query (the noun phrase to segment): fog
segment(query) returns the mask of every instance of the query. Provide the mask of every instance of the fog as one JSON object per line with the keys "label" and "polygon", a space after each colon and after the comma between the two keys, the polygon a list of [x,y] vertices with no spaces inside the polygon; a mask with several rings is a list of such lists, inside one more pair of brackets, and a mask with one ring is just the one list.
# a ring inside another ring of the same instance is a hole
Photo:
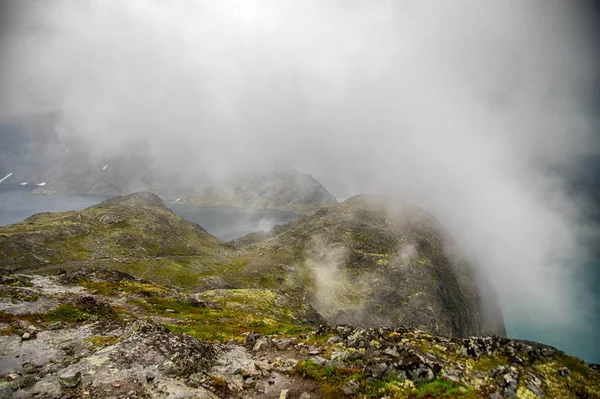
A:
{"label": "fog", "polygon": [[586,253],[582,245],[589,231],[582,202],[566,194],[564,180],[554,171],[600,149],[595,103],[600,67],[594,16],[583,4],[570,1],[376,1],[358,0],[170,1],[14,1],[1,4],[0,119],[54,111],[61,117],[56,128],[64,138],[75,137],[97,156],[134,153],[140,141],[159,167],[182,174],[199,169],[215,180],[244,171],[288,165],[315,176],[325,176],[348,187],[348,195],[366,192],[398,196],[432,212],[491,281],[499,295],[506,318],[527,320],[541,326],[585,326],[594,309],[591,298],[581,298],[574,278]]}

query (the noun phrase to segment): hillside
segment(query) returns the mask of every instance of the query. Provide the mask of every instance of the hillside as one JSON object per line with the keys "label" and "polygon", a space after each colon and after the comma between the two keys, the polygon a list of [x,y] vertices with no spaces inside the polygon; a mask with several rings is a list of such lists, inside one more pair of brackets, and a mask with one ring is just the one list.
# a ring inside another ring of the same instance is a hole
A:
{"label": "hillside", "polygon": [[0,397],[187,398],[438,398],[569,397],[600,398],[598,366],[590,365],[548,346],[505,338],[501,313],[493,296],[483,297],[484,287],[436,219],[417,207],[375,196],[361,196],[328,206],[268,233],[252,234],[229,244],[216,239],[197,225],[174,215],[154,193],[139,193],[112,199],[79,212],[36,215],[19,224],[0,228],[0,344]]}
{"label": "hillside", "polygon": [[410,325],[435,333],[459,336],[490,334],[505,334],[501,312],[490,287],[483,296],[484,281],[478,282],[473,270],[453,245],[451,239],[434,218],[419,208],[380,197],[363,195],[351,198],[342,203],[322,208],[313,214],[283,227],[278,227],[268,234],[255,234],[233,241],[236,245],[260,251],[288,248],[302,260],[302,269],[313,304],[330,322],[370,327]]}

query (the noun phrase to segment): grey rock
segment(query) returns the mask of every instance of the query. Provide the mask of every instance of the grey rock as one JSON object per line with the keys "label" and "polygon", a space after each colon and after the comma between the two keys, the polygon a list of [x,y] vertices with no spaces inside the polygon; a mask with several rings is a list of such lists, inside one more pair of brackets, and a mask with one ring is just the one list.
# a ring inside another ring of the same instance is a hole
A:
{"label": "grey rock", "polygon": [[342,388],[343,393],[346,395],[355,395],[358,393],[360,386],[358,382],[354,380],[351,380],[346,383]]}
{"label": "grey rock", "polygon": [[309,346],[308,350],[310,355],[317,355],[321,353],[322,351],[323,350],[319,347],[315,346]]}
{"label": "grey rock", "polygon": [[245,380],[244,379],[243,388],[246,389],[250,389],[256,386],[256,382],[253,378],[249,378]]}
{"label": "grey rock", "polygon": [[32,375],[23,375],[18,381],[18,387],[21,388],[27,388],[32,386],[37,382],[36,378]]}
{"label": "grey rock", "polygon": [[326,343],[329,344],[333,344],[337,343],[342,342],[342,340],[339,336],[335,335],[337,336],[333,336],[328,339],[327,339]]}
{"label": "grey rock", "polygon": [[408,371],[408,378],[412,381],[416,383],[428,382],[434,380],[435,376],[432,370],[428,366],[424,365],[419,365],[416,369]]}
{"label": "grey rock", "polygon": [[50,330],[57,330],[62,328],[62,323],[59,321],[51,323],[50,323],[47,328]]}
{"label": "grey rock", "polygon": [[36,362],[27,362],[23,364],[21,371],[22,374],[32,374],[36,372],[37,370],[37,365],[34,363]]}
{"label": "grey rock", "polygon": [[279,399],[289,399],[289,390],[287,389],[285,389],[280,392]]}
{"label": "grey rock", "polygon": [[150,371],[146,373],[146,381],[149,382],[150,382],[154,381],[156,377],[154,373]]}
{"label": "grey rock", "polygon": [[386,355],[394,357],[399,357],[399,353],[393,348],[387,348],[382,352]]}
{"label": "grey rock", "polygon": [[82,372],[78,371],[74,373],[68,373],[62,374],[59,378],[59,382],[62,387],[67,388],[73,388],[78,386],[81,381],[81,373]]}
{"label": "grey rock", "polygon": [[259,334],[258,334],[254,332],[251,332],[246,335],[244,345],[249,346],[254,346],[254,345],[259,338],[260,337]]}
{"label": "grey rock", "polygon": [[325,364],[325,366],[335,368],[340,368],[338,369],[344,368],[347,366],[342,362],[335,360],[327,360]]}
{"label": "grey rock", "polygon": [[309,361],[319,365],[325,365],[328,360],[322,357],[318,356],[314,356],[310,358],[309,357]]}
{"label": "grey rock", "polygon": [[271,347],[271,343],[269,339],[266,337],[262,337],[257,340],[252,349],[254,351],[258,351],[265,350]]}
{"label": "grey rock", "polygon": [[331,356],[331,360],[334,361],[343,361],[347,359],[349,355],[349,352],[347,351],[342,351],[338,352],[334,352]]}
{"label": "grey rock", "polygon": [[571,372],[568,368],[564,367],[557,370],[557,374],[562,377],[566,377],[570,375],[571,373]]}
{"label": "grey rock", "polygon": [[22,340],[29,340],[31,338],[31,334],[27,332],[26,332],[21,336]]}
{"label": "grey rock", "polygon": [[272,339],[271,341],[274,346],[278,349],[281,350],[285,350],[291,345],[295,344],[298,340],[295,338],[285,338],[283,339]]}
{"label": "grey rock", "polygon": [[311,399],[311,397],[312,397],[310,393],[304,392],[299,396],[299,399]]}

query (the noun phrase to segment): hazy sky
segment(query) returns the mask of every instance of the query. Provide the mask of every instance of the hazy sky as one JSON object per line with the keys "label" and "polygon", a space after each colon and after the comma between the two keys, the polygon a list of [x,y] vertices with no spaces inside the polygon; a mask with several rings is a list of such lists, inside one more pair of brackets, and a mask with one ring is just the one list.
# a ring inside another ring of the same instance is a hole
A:
{"label": "hazy sky", "polygon": [[29,1],[3,1],[0,20],[0,118],[39,112],[60,112],[62,134],[83,137],[97,154],[129,152],[138,138],[147,139],[156,162],[168,168],[192,167],[219,174],[283,162],[316,176],[329,176],[349,186],[353,192],[392,193],[427,208],[444,223],[474,260],[489,273],[503,300],[506,315],[551,324],[581,323],[592,310],[576,298],[571,269],[564,269],[565,262],[581,256],[580,235],[586,232],[578,202],[564,194],[563,183],[551,170],[599,149],[597,109],[599,75],[597,16],[576,1],[526,0],[478,1],[305,0],[173,1]]}

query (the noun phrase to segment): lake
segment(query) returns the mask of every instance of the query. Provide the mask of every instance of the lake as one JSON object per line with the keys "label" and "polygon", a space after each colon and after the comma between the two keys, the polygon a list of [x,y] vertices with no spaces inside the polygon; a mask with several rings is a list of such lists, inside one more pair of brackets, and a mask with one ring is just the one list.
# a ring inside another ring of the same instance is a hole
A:
{"label": "lake", "polygon": [[[252,232],[270,230],[274,225],[287,223],[294,220],[298,216],[292,212],[272,210],[265,210],[224,206],[199,206],[166,202],[166,205],[178,215],[199,224],[213,235],[223,240],[228,241],[245,235]],[[36,187],[5,185],[0,185],[0,225],[14,224],[21,221],[35,213],[44,212],[58,212],[83,209],[96,204],[107,198],[106,196],[92,195],[53,195],[49,196],[29,195]]]}

